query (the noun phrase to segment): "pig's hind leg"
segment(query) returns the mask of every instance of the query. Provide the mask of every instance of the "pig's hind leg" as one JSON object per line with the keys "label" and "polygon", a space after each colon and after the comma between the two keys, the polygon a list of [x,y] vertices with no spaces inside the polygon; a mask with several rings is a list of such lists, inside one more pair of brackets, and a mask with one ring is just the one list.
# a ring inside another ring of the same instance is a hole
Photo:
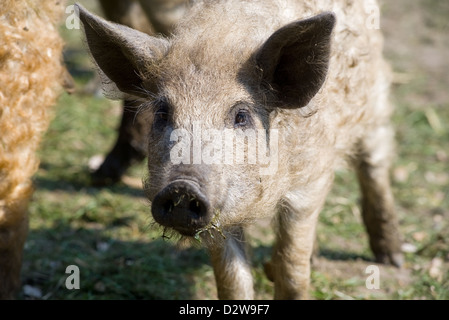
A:
{"label": "pig's hind leg", "polygon": [[394,147],[394,134],[392,129],[387,123],[366,134],[359,142],[357,155],[354,163],[356,169],[362,195],[361,205],[363,221],[369,237],[369,241],[371,249],[375,256],[377,262],[382,263],[391,264],[400,267],[403,262],[403,257],[401,253],[401,245],[398,221],[395,211],[393,196],[390,183],[390,169]]}

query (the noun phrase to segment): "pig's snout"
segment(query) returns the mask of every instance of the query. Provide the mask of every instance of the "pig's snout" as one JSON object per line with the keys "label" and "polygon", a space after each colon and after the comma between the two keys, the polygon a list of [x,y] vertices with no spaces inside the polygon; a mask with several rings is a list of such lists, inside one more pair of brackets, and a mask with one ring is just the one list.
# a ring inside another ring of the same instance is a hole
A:
{"label": "pig's snout", "polygon": [[187,236],[194,236],[198,230],[207,226],[211,222],[210,205],[208,199],[201,191],[199,185],[195,182],[187,180],[178,180],[171,183],[158,193],[155,197],[152,203],[152,215],[156,222],[163,226],[173,228],[181,234]]}

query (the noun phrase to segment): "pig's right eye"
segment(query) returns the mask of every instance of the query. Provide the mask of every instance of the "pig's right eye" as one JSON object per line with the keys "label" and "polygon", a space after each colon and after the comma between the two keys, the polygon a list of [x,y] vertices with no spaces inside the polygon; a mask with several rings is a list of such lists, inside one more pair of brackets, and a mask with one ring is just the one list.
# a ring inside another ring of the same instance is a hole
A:
{"label": "pig's right eye", "polygon": [[162,102],[158,104],[155,114],[154,122],[154,126],[155,126],[162,129],[166,126],[169,120],[169,107],[167,103],[163,102]]}

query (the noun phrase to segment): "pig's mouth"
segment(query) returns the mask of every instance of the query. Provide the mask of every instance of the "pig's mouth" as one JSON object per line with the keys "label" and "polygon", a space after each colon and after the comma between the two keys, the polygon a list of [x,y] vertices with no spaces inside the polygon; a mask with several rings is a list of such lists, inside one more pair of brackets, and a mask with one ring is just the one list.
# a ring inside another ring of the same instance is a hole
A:
{"label": "pig's mouth", "polygon": [[172,182],[159,192],[155,197],[152,203],[152,214],[155,221],[162,226],[173,229],[184,236],[194,237],[211,226],[215,217],[212,211],[210,203],[202,191],[199,185],[196,181],[185,179],[180,179]]}

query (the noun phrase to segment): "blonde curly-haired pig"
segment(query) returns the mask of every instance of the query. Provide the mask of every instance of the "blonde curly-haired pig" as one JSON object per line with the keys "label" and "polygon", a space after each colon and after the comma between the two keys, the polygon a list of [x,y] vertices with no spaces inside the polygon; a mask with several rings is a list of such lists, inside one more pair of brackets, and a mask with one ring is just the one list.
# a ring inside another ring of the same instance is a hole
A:
{"label": "blonde curly-haired pig", "polygon": [[63,42],[58,31],[58,25],[65,9],[64,1],[48,0],[42,1],[2,0],[0,6],[0,299],[14,299],[20,286],[20,275],[22,260],[22,253],[28,230],[28,205],[33,192],[32,177],[40,166],[37,152],[41,140],[48,127],[53,115],[52,108],[62,90],[64,79],[67,74],[62,64],[62,56]]}

